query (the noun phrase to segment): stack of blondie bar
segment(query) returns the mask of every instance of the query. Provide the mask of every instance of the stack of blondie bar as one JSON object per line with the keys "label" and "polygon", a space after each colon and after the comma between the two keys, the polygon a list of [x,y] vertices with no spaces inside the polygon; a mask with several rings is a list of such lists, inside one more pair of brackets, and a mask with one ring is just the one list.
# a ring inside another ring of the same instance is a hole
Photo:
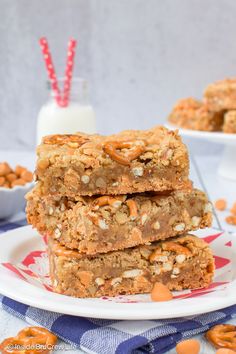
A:
{"label": "stack of blondie bar", "polygon": [[187,129],[206,131],[222,131],[225,133],[236,133],[236,78],[232,79],[225,79],[208,85],[205,90],[202,101],[192,98],[187,98],[179,100],[174,107],[168,118],[171,123]]}
{"label": "stack of blondie bar", "polygon": [[48,249],[50,264],[50,273],[54,291],[68,295],[79,297],[97,297],[105,295],[112,296],[124,294],[146,293],[151,291],[155,282],[162,282],[171,289],[197,288],[207,286],[211,281],[214,271],[214,264],[212,254],[207,244],[202,240],[187,233],[190,231],[211,226],[211,205],[203,192],[193,188],[189,178],[189,165],[188,152],[177,132],[169,131],[163,127],[156,127],[147,131],[125,131],[116,135],[107,136],[79,134],[71,135],[56,135],[45,137],[38,149],[38,156],[36,172],[37,184],[27,197],[27,220],[43,235],[48,235]]}

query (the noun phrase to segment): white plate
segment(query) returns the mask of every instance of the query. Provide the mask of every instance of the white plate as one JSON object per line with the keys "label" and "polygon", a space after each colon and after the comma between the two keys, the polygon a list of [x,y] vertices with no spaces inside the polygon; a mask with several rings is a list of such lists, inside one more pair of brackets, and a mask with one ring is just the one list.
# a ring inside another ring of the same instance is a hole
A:
{"label": "white plate", "polygon": [[[160,319],[187,316],[208,312],[229,306],[236,303],[236,279],[224,290],[202,296],[199,298],[192,298],[172,301],[164,303],[151,302],[127,303],[121,303],[106,301],[99,299],[78,299],[50,292],[39,287],[28,283],[0,265],[0,293],[20,302],[42,309],[67,314],[97,318],[134,320],[135,319]],[[0,235],[0,263],[4,262],[19,263],[31,250],[43,250],[45,247],[36,231],[32,230],[31,226],[26,226],[5,233]]]}

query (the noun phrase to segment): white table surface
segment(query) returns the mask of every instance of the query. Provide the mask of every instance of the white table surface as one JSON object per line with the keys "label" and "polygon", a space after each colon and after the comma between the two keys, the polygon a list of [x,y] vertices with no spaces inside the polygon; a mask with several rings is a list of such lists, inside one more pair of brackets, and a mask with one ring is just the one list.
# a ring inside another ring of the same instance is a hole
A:
{"label": "white table surface", "polygon": [[[225,198],[228,202],[228,209],[229,209],[236,200],[236,183],[222,178],[217,175],[217,168],[220,156],[212,155],[206,155],[204,156],[192,156],[191,163],[191,176],[195,186],[206,191],[211,201],[221,198]],[[0,309],[0,342],[7,337],[16,335],[19,330],[27,326],[26,322],[11,315]],[[34,169],[35,161],[35,152],[11,151],[0,151],[0,161],[7,161],[13,165],[20,164],[27,167],[32,170]],[[224,212],[219,212],[215,213],[213,226],[217,228],[222,228],[232,232],[236,232],[236,227],[229,225],[224,221],[225,216],[229,214],[228,210]],[[209,347],[206,348],[206,344],[202,336],[198,336],[198,338],[202,343],[201,354],[212,354],[216,352]],[[85,353],[79,350],[61,350],[57,353]],[[172,350],[168,354],[174,354],[176,350]],[[236,318],[230,322],[236,324]]]}

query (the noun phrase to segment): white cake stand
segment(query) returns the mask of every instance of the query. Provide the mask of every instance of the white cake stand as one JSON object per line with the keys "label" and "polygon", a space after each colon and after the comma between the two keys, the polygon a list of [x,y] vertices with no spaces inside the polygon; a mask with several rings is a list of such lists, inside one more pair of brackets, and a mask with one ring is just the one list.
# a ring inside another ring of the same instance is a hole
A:
{"label": "white cake stand", "polygon": [[219,143],[225,145],[225,149],[218,169],[218,172],[222,177],[236,181],[236,134],[228,134],[221,132],[212,132],[198,131],[180,128],[176,126],[170,124],[166,124],[166,127],[170,129],[178,129],[181,136],[191,138],[202,139],[207,140],[210,142],[214,142]]}

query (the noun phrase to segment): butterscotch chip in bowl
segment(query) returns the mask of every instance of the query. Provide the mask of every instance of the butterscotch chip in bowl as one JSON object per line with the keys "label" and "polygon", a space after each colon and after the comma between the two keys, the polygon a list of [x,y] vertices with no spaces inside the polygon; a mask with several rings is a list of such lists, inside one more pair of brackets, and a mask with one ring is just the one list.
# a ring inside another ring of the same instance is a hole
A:
{"label": "butterscotch chip in bowl", "polygon": [[24,171],[25,172],[27,169],[26,168],[20,165],[17,165],[15,168],[15,172],[18,177],[20,177]]}
{"label": "butterscotch chip in bowl", "polygon": [[11,183],[11,186],[12,188],[16,186],[23,186],[27,183],[26,182],[24,179],[20,178],[19,178],[15,180]]}
{"label": "butterscotch chip in bowl", "polygon": [[5,177],[6,180],[11,183],[17,179],[18,179],[18,177],[15,173],[11,172],[12,173],[7,174]]}
{"label": "butterscotch chip in bowl", "polygon": [[25,171],[21,174],[21,179],[25,181],[26,182],[32,182],[33,178],[33,173],[27,170]]}
{"label": "butterscotch chip in bowl", "polygon": [[33,186],[33,177],[32,173],[22,166],[18,165],[14,168],[10,166],[7,162],[0,162],[0,219],[7,218],[19,212],[24,210],[25,204],[25,194],[30,191]]}
{"label": "butterscotch chip in bowl", "polygon": [[1,178],[3,176],[5,176],[11,172],[11,169],[8,163],[7,162],[4,162],[0,163],[0,174]]}
{"label": "butterscotch chip in bowl", "polygon": [[3,177],[0,177],[0,186],[3,186],[4,185],[6,181],[5,177],[1,176]]}
{"label": "butterscotch chip in bowl", "polygon": [[1,162],[0,165],[0,187],[8,188],[12,188],[16,186],[24,186],[25,184],[33,181],[33,174],[27,168],[20,165],[18,165],[14,168],[11,168],[9,164],[6,162]]}

